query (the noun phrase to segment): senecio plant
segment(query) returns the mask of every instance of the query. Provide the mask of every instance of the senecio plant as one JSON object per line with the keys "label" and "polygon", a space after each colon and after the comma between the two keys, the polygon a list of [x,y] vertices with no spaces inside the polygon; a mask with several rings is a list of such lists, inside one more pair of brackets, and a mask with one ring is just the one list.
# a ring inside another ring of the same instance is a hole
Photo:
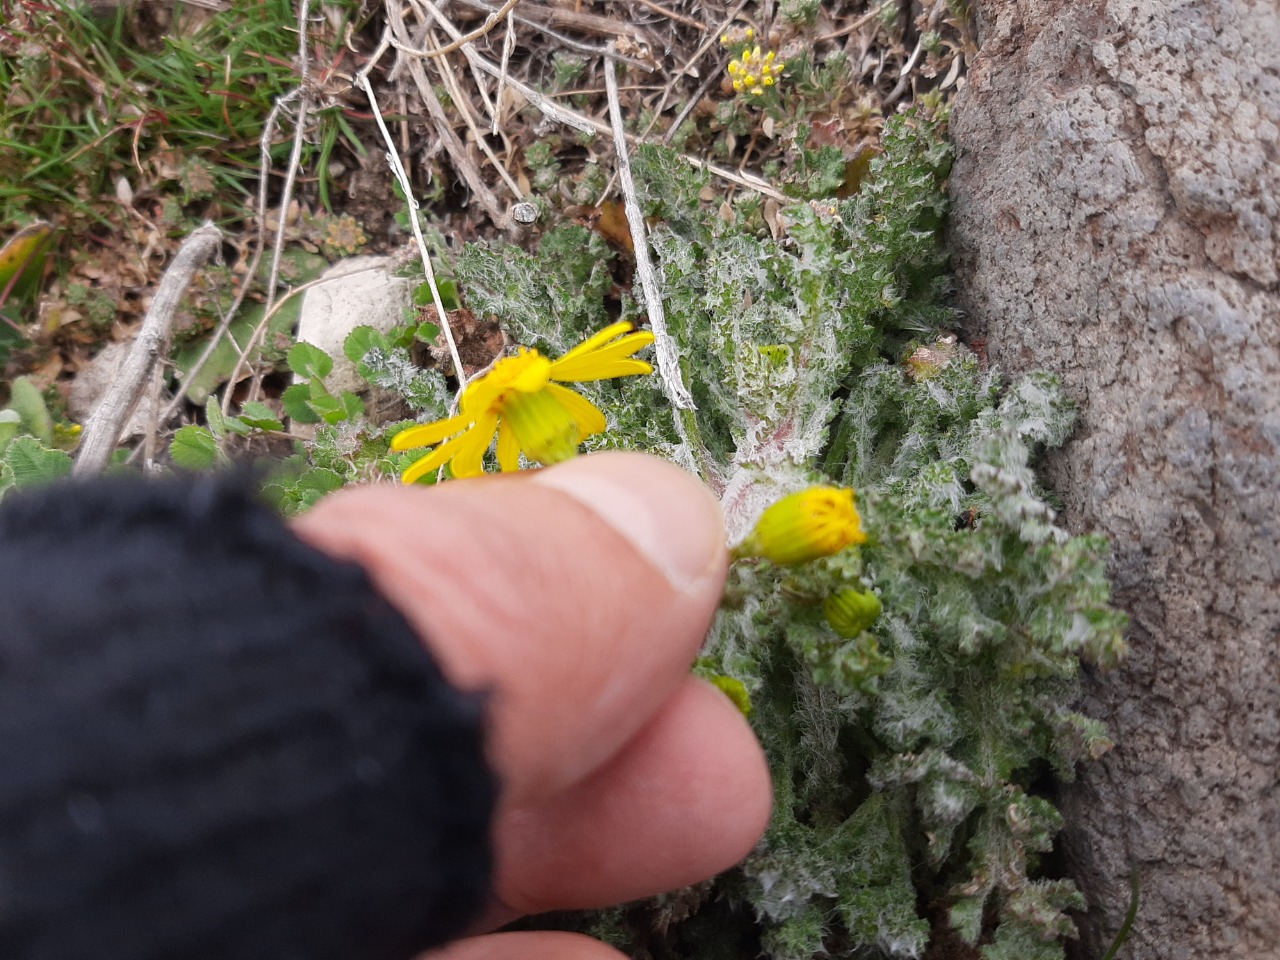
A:
{"label": "senecio plant", "polygon": [[528,461],[553,462],[584,447],[645,449],[685,465],[720,494],[734,552],[726,598],[697,666],[749,713],[772,762],[777,804],[767,835],[741,868],[709,885],[591,917],[585,924],[627,949],[655,956],[922,957],[930,944],[966,942],[990,960],[1058,959],[1084,899],[1047,859],[1062,822],[1052,803],[1053,784],[1111,747],[1101,724],[1072,710],[1082,663],[1110,666],[1123,653],[1123,616],[1110,608],[1103,540],[1064,532],[1030,468],[1035,453],[1066,440],[1073,406],[1047,374],[1007,383],[946,331],[956,318],[943,304],[946,263],[940,244],[949,156],[940,117],[917,111],[887,120],[880,152],[854,196],[793,204],[775,216],[753,195],[713,212],[699,203],[702,176],[671,152],[643,146],[634,160],[680,378],[697,409],[675,408],[669,384],[634,355],[649,344],[642,302],[608,303],[613,253],[598,236],[576,225],[549,230],[535,254],[504,244],[467,246],[454,276],[474,313],[496,315],[521,349],[471,384],[455,417],[388,344],[365,341],[360,367],[372,381],[422,399],[423,424],[392,435],[393,451],[440,445],[394,463],[422,482]]}

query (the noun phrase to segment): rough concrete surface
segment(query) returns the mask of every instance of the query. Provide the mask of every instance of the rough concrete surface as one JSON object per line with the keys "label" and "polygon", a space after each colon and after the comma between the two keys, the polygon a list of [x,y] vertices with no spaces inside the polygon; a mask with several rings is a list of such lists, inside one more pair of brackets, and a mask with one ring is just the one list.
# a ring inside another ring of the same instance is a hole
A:
{"label": "rough concrete surface", "polygon": [[1132,615],[1131,656],[1119,671],[1089,680],[1086,710],[1107,720],[1119,745],[1067,794],[1068,852],[1091,904],[1080,955],[1097,958],[1122,922],[1132,864],[1143,878],[1136,932],[1119,956],[1157,960],[1280,957],[1280,330],[1280,13],[1275,2],[1116,0],[979,0],[979,51],[954,116],[953,231],[962,300],[974,336],[986,335],[991,359],[1012,373],[1039,367],[1059,372],[1084,409],[1075,439],[1051,464],[1052,481],[1065,500],[1064,520],[1076,530],[1101,530],[1113,538],[1116,599]]}

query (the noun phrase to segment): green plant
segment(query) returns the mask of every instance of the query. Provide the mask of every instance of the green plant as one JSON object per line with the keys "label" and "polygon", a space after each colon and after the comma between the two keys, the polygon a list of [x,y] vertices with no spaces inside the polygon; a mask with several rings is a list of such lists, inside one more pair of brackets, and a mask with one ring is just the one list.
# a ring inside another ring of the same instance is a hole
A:
{"label": "green plant", "polygon": [[55,418],[40,390],[28,378],[20,377],[9,383],[9,402],[0,412],[0,499],[10,490],[45,484],[69,474],[72,462],[66,450],[73,446],[79,435],[79,427]]}
{"label": "green plant", "polygon": [[[784,495],[815,484],[855,487],[867,543],[819,560],[783,550],[784,567],[742,551],[698,670],[743,698],[770,757],[776,785],[776,813],[767,836],[742,869],[717,883],[723,898],[754,910],[766,956],[920,957],[935,929],[947,928],[991,958],[1057,958],[1073,929],[1066,912],[1082,903],[1070,882],[1043,871],[1060,821],[1045,786],[1111,746],[1101,725],[1071,709],[1081,662],[1110,665],[1123,653],[1123,617],[1108,606],[1104,541],[1062,531],[1030,467],[1037,452],[1065,441],[1075,412],[1051,376],[1005,384],[945,331],[956,318],[944,304],[947,262],[940,241],[950,157],[941,117],[912,112],[887,122],[881,149],[849,199],[810,201],[783,210],[781,237],[770,230],[758,200],[740,200],[731,217],[710,215],[697,201],[703,178],[677,156],[653,147],[638,148],[634,162],[682,380],[698,409],[672,410],[655,379],[583,388],[614,426],[587,445],[644,448],[686,464],[720,492],[732,538],[744,541],[761,512]],[[501,316],[517,340],[561,349],[598,310],[580,294],[589,263],[546,241],[538,254],[471,244],[456,267],[469,303]],[[714,943],[724,911],[706,908],[707,891],[692,890],[647,906],[595,915],[583,926],[635,950],[654,948],[648,919],[687,916],[666,934],[666,943]],[[620,308],[624,319],[643,315],[628,298]]]}
{"label": "green plant", "polygon": [[323,382],[332,370],[333,360],[322,350],[308,343],[298,342],[289,350],[288,366],[299,381],[286,389],[281,398],[285,412],[296,423],[312,424],[322,422],[332,425],[361,416],[364,411],[364,404],[356,394],[350,391],[341,391],[336,397]]}
{"label": "green plant", "polygon": [[[259,142],[271,101],[296,87],[296,11],[291,0],[232,0],[223,11],[201,18],[176,6],[174,24],[156,41],[130,34],[126,4],[104,18],[95,17],[85,5],[56,0],[51,5],[18,0],[6,4],[7,16],[0,37],[0,89],[8,93],[0,103],[0,221],[11,220],[19,210],[73,209],[91,217],[97,215],[87,199],[115,193],[110,184],[122,175],[156,184],[171,184],[178,202],[248,197],[247,182],[257,175]],[[341,119],[326,112],[321,152],[328,156],[338,132],[348,132]],[[274,143],[271,150],[278,161],[286,156],[287,144]],[[355,4],[337,0],[329,6],[352,11]]]}

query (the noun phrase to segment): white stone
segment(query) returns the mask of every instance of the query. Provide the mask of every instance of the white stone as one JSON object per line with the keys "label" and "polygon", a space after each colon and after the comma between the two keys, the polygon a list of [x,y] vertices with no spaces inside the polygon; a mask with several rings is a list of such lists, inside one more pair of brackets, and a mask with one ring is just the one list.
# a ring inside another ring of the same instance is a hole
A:
{"label": "white stone", "polygon": [[341,261],[326,271],[317,284],[305,292],[301,308],[297,339],[311,344],[325,351],[334,361],[333,371],[325,380],[326,385],[335,396],[344,390],[363,392],[368,385],[359,377],[354,364],[344,355],[343,346],[348,335],[357,327],[370,326],[385,333],[404,321],[411,306],[414,283],[411,279],[391,275],[393,261],[391,257],[359,256]]}

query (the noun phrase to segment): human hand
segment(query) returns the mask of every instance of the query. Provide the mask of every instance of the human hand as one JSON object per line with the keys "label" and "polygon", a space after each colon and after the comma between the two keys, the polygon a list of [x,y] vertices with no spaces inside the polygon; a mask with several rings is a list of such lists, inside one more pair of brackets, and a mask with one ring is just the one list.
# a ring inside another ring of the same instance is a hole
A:
{"label": "human hand", "polygon": [[[718,691],[688,673],[721,594],[727,561],[719,508],[709,493],[677,467],[636,453],[594,455],[540,471],[443,484],[431,489],[374,487],[337,494],[297,521],[297,533],[328,553],[358,561],[428,643],[448,677],[461,689],[489,693],[489,758],[503,785],[494,833],[496,861],[492,902],[480,930],[491,930],[523,914],[609,905],[697,882],[735,863],[747,854],[767,824],[772,796],[764,755],[740,712]],[[605,960],[619,953],[585,937],[552,931],[476,935],[432,955],[440,960],[486,960],[513,955],[525,960]]]}

